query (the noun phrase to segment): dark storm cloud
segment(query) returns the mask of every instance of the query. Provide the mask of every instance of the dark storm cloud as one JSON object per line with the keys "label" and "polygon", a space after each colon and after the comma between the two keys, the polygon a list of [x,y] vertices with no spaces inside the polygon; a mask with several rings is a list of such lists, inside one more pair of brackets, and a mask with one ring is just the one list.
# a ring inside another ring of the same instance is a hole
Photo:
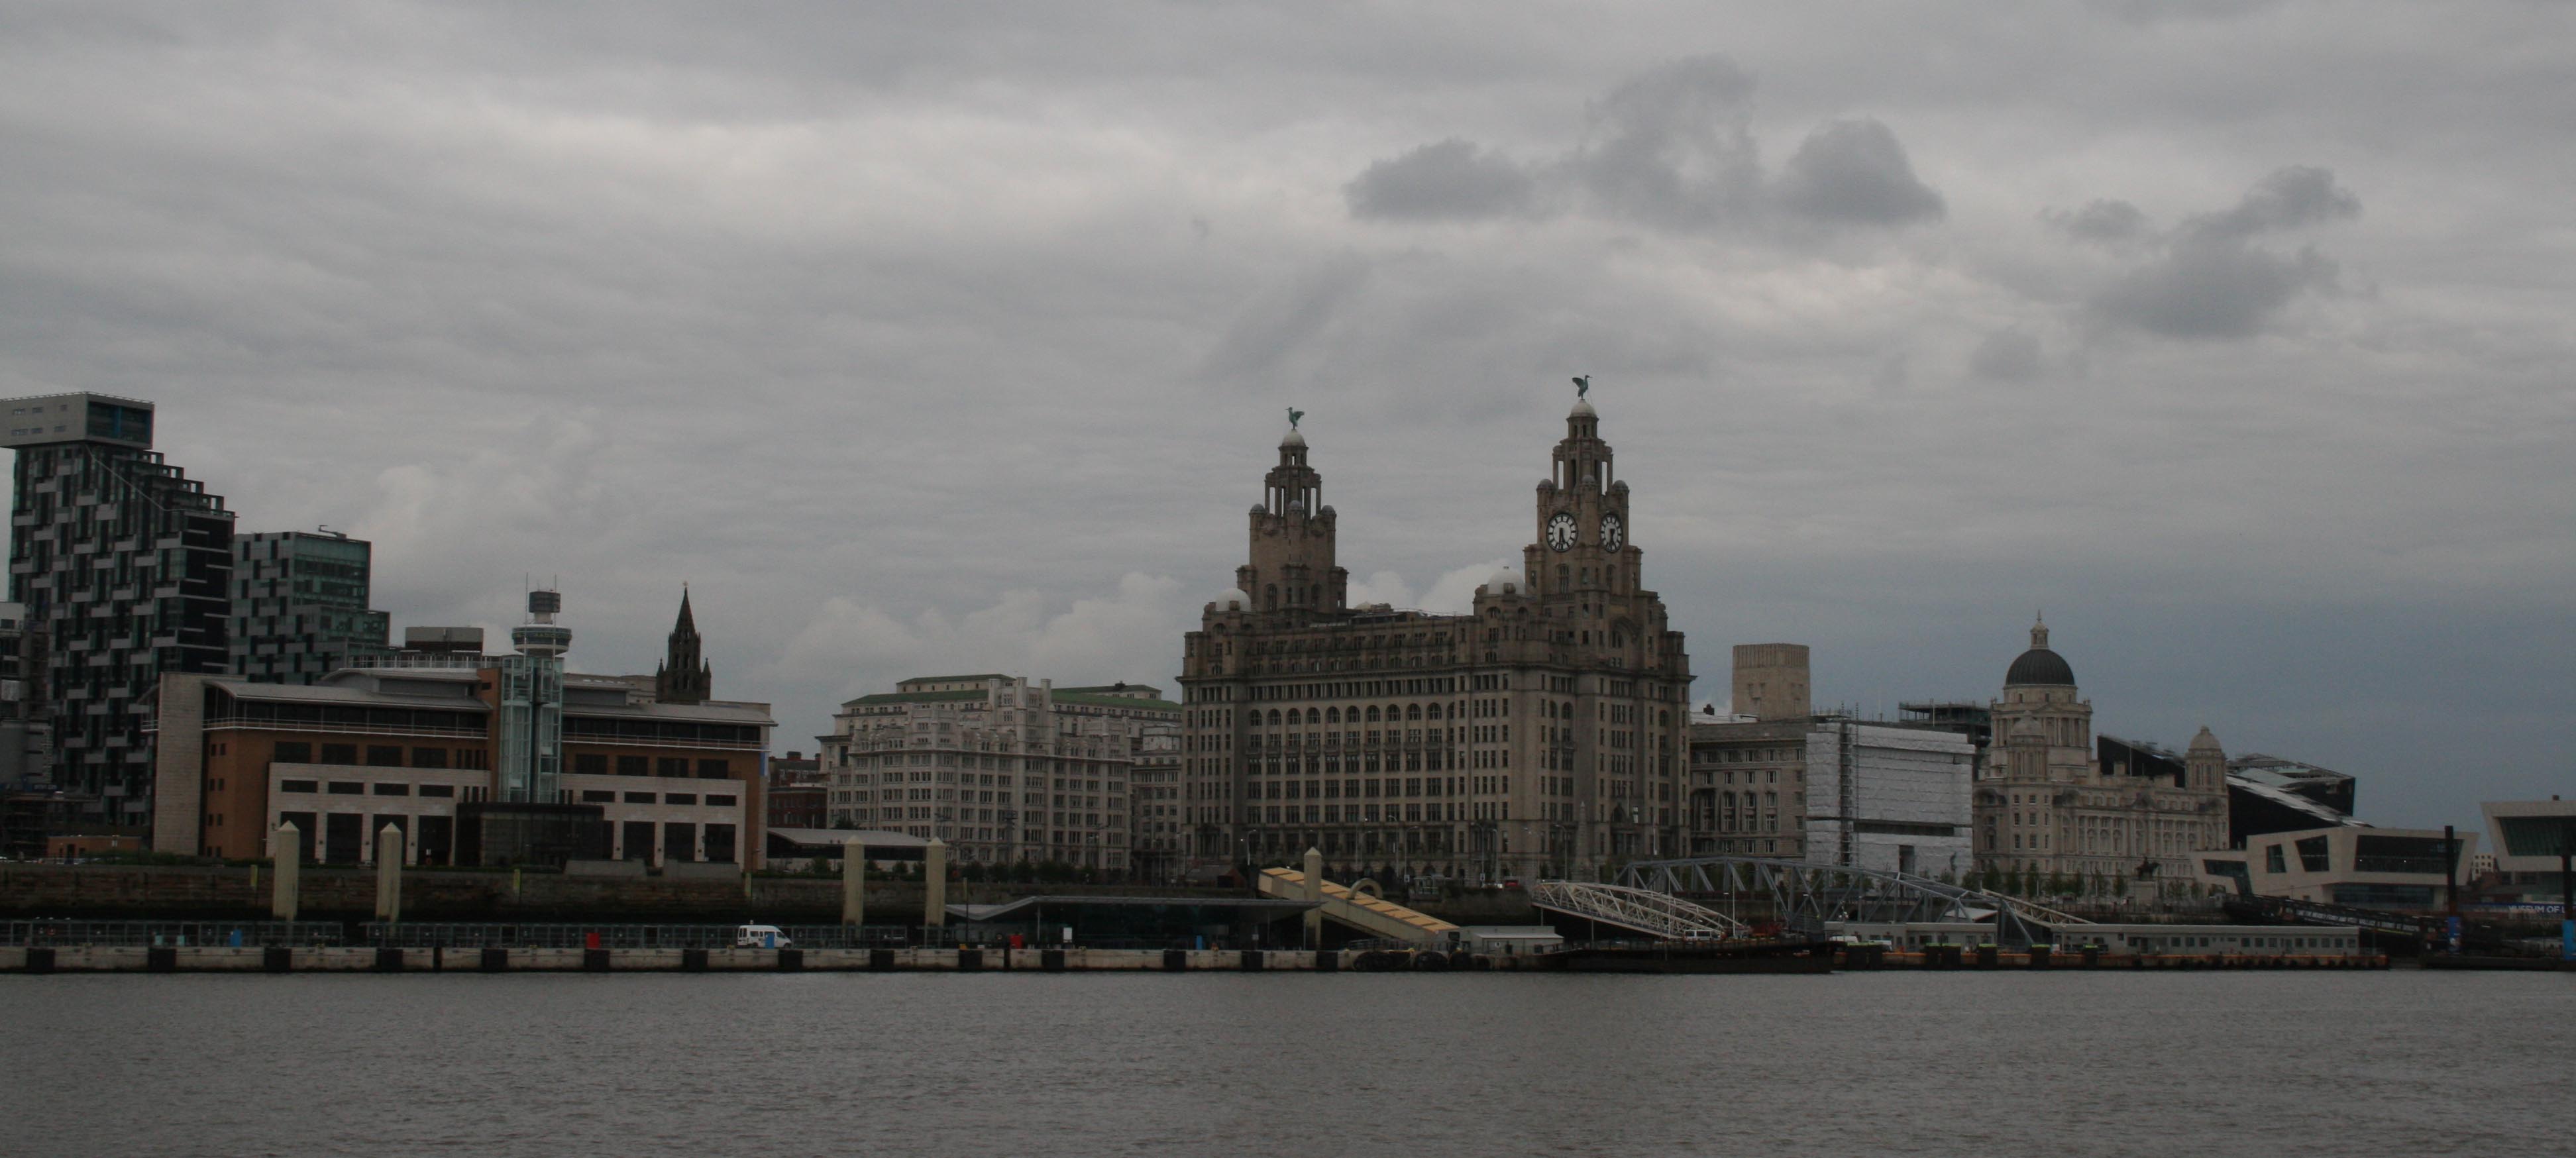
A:
{"label": "dark storm cloud", "polygon": [[1774,182],[1766,177],[1751,127],[1755,79],[1727,57],[1695,55],[1631,76],[1588,107],[1584,137],[1565,156],[1531,166],[1457,137],[1374,162],[1343,188],[1355,219],[1467,220],[1573,211],[1683,233],[1761,230],[1779,220],[1804,226],[1899,226],[1942,216],[1944,200],[1916,176],[1902,143],[1885,124],[1865,118],[1830,121],[1810,132]]}
{"label": "dark storm cloud", "polygon": [[2090,305],[2102,318],[2167,337],[2186,339],[2241,339],[2253,336],[2302,293],[2336,287],[2339,264],[2310,245],[2285,254],[2254,243],[2260,235],[2358,216],[2361,202],[2325,169],[2292,165],[2265,177],[2228,210],[2190,218],[2167,241],[2160,257],[2125,274],[2097,294]]}
{"label": "dark storm cloud", "polygon": [[1941,196],[1917,179],[1904,149],[1892,131],[1876,120],[1864,119],[1832,122],[1813,131],[1786,163],[1774,190],[1778,202],[1793,215],[1834,223],[1891,227],[1940,217],[1945,209]]}
{"label": "dark storm cloud", "polygon": [[1468,219],[1516,214],[1529,210],[1535,183],[1530,174],[1508,158],[1455,138],[1421,147],[1396,158],[1376,162],[1345,186],[1345,196],[1354,217],[1395,220],[1459,218]]}

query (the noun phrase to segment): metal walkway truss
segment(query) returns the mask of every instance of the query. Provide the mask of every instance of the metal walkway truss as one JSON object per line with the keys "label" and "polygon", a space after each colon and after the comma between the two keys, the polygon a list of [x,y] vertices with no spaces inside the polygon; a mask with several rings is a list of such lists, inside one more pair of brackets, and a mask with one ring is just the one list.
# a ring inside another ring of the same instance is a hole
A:
{"label": "metal walkway truss", "polygon": [[1666,940],[1707,941],[1721,940],[1743,935],[1745,927],[1725,915],[1666,893],[1631,886],[1543,879],[1530,886],[1529,901],[1540,909],[1640,932]]}
{"label": "metal walkway truss", "polygon": [[1901,872],[1765,858],[1722,856],[1631,863],[1622,873],[1621,884],[1634,890],[1676,896],[1735,896],[1767,901],[1783,925],[1811,934],[1821,932],[1826,922],[1895,923],[1971,922],[1994,918],[1998,944],[2020,945],[2054,939],[2050,932],[2055,926],[2088,924],[2085,920],[2023,899]]}

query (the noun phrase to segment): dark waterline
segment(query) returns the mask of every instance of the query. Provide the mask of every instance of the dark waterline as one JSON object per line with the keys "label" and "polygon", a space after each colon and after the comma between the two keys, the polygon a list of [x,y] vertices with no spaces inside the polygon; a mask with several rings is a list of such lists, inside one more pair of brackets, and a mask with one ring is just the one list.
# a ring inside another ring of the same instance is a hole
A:
{"label": "dark waterline", "polygon": [[2576,1117],[2570,1057],[2576,977],[2542,974],[2429,975],[2405,969],[2369,974],[1854,974],[1817,977],[1370,975],[133,976],[0,977],[0,1134],[11,1154],[395,1155],[816,1154],[1210,1154],[1243,1155],[1783,1154],[2176,1155],[2566,1153]]}

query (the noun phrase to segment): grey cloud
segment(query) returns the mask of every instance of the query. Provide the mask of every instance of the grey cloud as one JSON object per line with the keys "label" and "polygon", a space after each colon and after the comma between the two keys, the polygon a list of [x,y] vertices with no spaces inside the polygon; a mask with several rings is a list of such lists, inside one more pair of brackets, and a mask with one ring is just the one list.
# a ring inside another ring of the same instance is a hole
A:
{"label": "grey cloud", "polygon": [[1344,193],[1353,217],[1402,220],[1472,219],[1520,213],[1530,208],[1535,183],[1530,174],[1510,158],[1480,148],[1465,139],[1452,139],[1420,147],[1401,156],[1376,162],[1345,186]]}
{"label": "grey cloud", "polygon": [[2266,176],[2228,210],[2192,217],[2168,239],[2156,260],[2123,274],[2093,297],[2092,308],[2102,318],[2163,336],[2188,339],[2243,339],[2254,335],[2303,292],[2335,288],[2339,265],[2310,245],[2286,256],[2251,243],[2259,234],[2353,217],[2361,211],[2359,199],[2335,183],[2330,170],[2291,165]]}
{"label": "grey cloud", "polygon": [[2246,193],[2237,206],[2225,212],[2197,219],[2186,227],[2236,237],[2358,216],[2361,202],[2348,190],[2336,185],[2331,171],[2313,166],[2290,166],[2269,175]]}
{"label": "grey cloud", "polygon": [[1748,129],[1753,78],[1724,57],[1703,56],[1674,61],[1623,83],[1592,108],[1587,139],[1566,162],[1577,183],[1611,214],[1670,228],[1705,228],[1744,210],[1761,187],[1758,150]]}
{"label": "grey cloud", "polygon": [[2017,330],[2005,330],[1992,333],[1982,340],[1970,357],[1969,367],[1977,376],[2000,381],[2027,381],[2037,377],[2041,369],[2041,346],[2035,337]]}
{"label": "grey cloud", "polygon": [[2077,239],[2103,243],[2127,241],[2143,236],[2150,226],[2147,216],[2133,204],[2123,200],[2097,199],[2074,211],[2050,210],[2043,214],[2043,218]]}
{"label": "grey cloud", "polygon": [[2239,339],[2254,336],[2273,315],[2303,291],[2335,285],[2337,265],[2309,247],[2287,257],[2221,237],[2195,236],[2178,241],[2162,259],[2126,274],[2096,297],[2093,308],[2107,318],[2169,337],[2193,339]]}
{"label": "grey cloud", "polygon": [[1942,216],[1944,200],[1917,177],[1898,137],[1881,122],[1865,118],[1827,122],[1810,133],[1774,183],[1767,180],[1750,126],[1755,81],[1724,56],[1695,56],[1660,65],[1621,83],[1588,109],[1585,136],[1554,162],[1527,165],[1464,139],[1452,138],[1372,163],[1343,188],[1353,218],[1383,220],[1470,220],[1522,214],[1547,216],[1572,210],[1678,232],[1710,232],[1779,226],[1784,234],[1815,226],[1898,226]]}
{"label": "grey cloud", "polygon": [[1787,162],[1775,187],[1775,197],[1788,212],[1807,218],[1846,224],[1894,226],[1943,216],[1944,200],[1915,176],[1904,148],[1890,129],[1874,119],[1835,121],[1814,130]]}
{"label": "grey cloud", "polygon": [[1357,254],[1334,255],[1252,299],[1220,337],[1205,360],[1201,372],[1215,380],[1269,385],[1296,377],[1301,358],[1329,345],[1321,338],[1348,314],[1347,305],[1363,290],[1371,275],[1372,263]]}

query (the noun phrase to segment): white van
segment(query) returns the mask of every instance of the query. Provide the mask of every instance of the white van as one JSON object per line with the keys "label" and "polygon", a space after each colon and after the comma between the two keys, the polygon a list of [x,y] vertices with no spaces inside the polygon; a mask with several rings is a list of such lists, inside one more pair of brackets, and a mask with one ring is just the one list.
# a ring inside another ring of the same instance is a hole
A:
{"label": "white van", "polygon": [[739,927],[735,947],[740,948],[792,948],[792,941],[778,926],[766,924],[747,924]]}

